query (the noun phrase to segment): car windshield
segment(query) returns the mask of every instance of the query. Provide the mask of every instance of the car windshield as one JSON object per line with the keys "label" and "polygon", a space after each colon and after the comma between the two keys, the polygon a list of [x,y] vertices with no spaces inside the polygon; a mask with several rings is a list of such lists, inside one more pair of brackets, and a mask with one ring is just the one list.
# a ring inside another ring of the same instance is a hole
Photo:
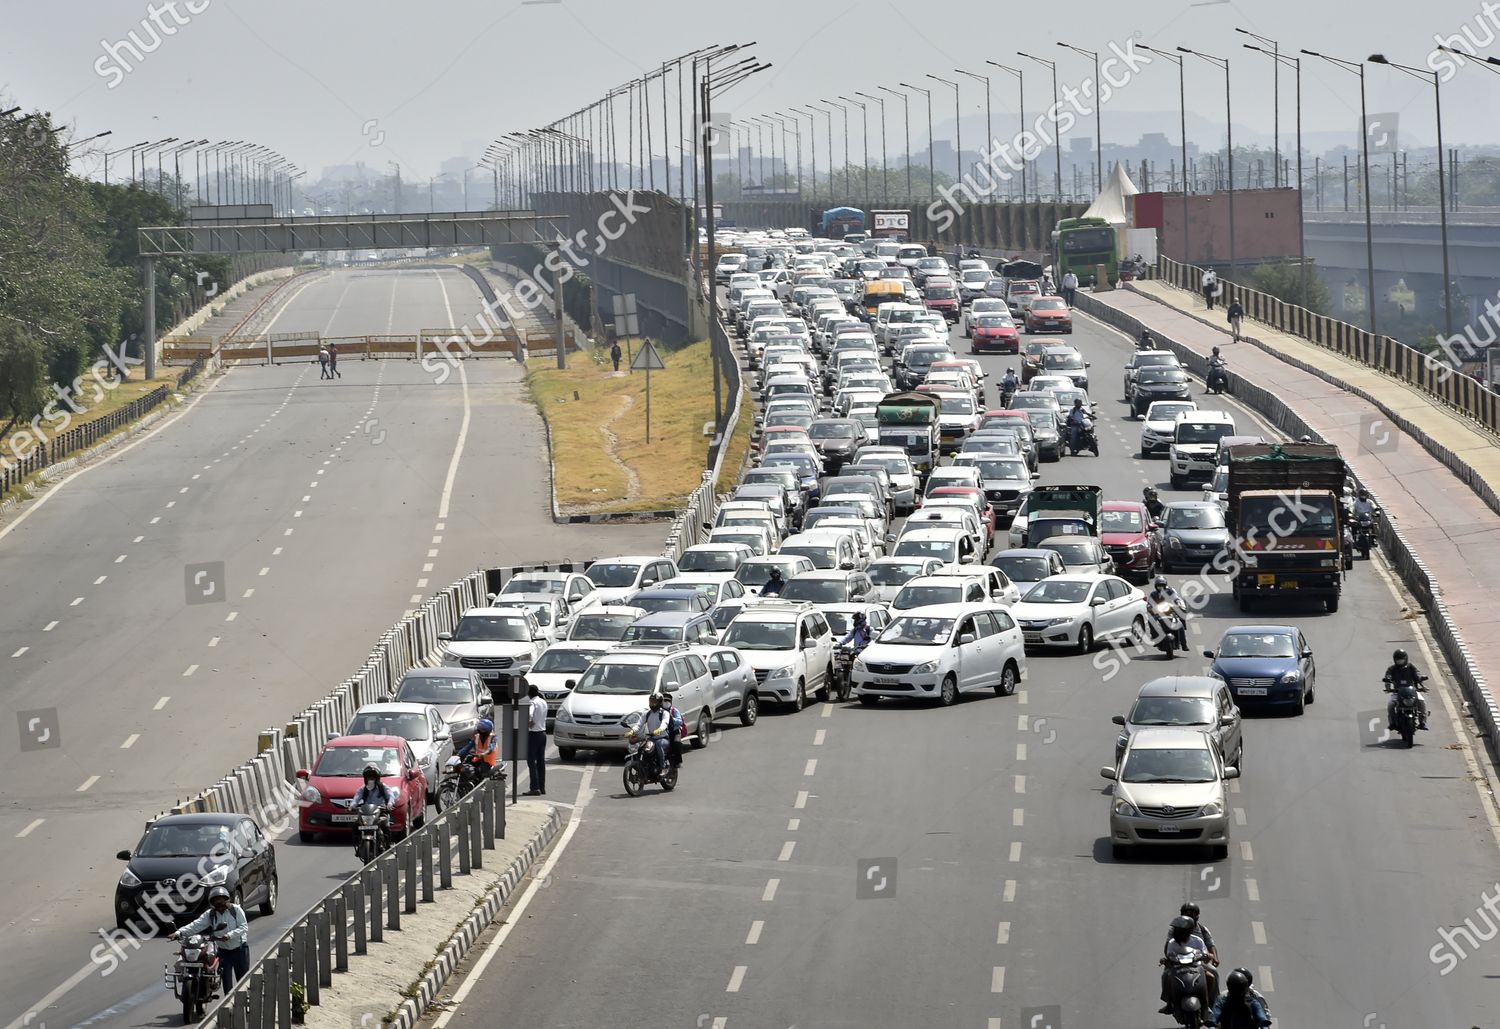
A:
{"label": "car windshield", "polygon": [[956,292],[954,288],[945,286],[934,286],[928,288],[925,292],[927,299],[946,300],[950,300],[955,298]]}
{"label": "car windshield", "polygon": [[912,578],[923,573],[926,564],[918,562],[901,563],[892,562],[871,565],[867,573],[873,583],[883,586],[903,584]]}
{"label": "car windshield", "polygon": [[1195,410],[1195,405],[1188,403],[1180,404],[1153,404],[1148,414],[1149,421],[1173,423],[1179,414],[1185,413]]}
{"label": "car windshield", "polygon": [[1210,422],[1203,423],[1182,421],[1176,424],[1176,442],[1190,444],[1216,443],[1221,437],[1232,434],[1234,430],[1233,426]]}
{"label": "car windshield", "polygon": [[1178,384],[1187,382],[1186,373],[1174,367],[1147,367],[1139,371],[1136,378],[1138,384]]}
{"label": "car windshield", "polygon": [[574,689],[574,693],[585,694],[626,695],[646,695],[653,690],[656,679],[657,667],[651,664],[619,663],[594,663],[589,667]]}
{"label": "car windshield", "polygon": [[1299,492],[1295,499],[1278,494],[1274,496],[1248,496],[1241,499],[1241,524],[1248,526],[1270,526],[1269,534],[1279,539],[1291,536],[1309,536],[1329,538],[1337,534],[1335,512],[1338,501],[1330,497],[1302,497]]}
{"label": "car windshield", "polygon": [[348,726],[345,735],[370,735],[397,736],[410,740],[427,740],[431,738],[431,728],[427,715],[418,713],[369,712],[356,714]]}
{"label": "car windshield", "polygon": [[[1084,362],[1081,355],[1075,354],[1056,354],[1044,355],[1043,364],[1046,369],[1054,371],[1059,370],[1071,371],[1076,370],[1080,371],[1084,369]],[[1033,310],[1041,305],[1033,305]]]}
{"label": "car windshield", "polygon": [[641,608],[649,613],[672,612],[689,612],[699,610],[699,605],[694,602],[693,590],[684,589],[671,591],[673,595],[638,596],[629,602],[631,606]]}
{"label": "car windshield", "polygon": [[730,551],[696,551],[690,550],[682,555],[678,563],[679,570],[683,572],[733,572],[739,565],[739,553]]}
{"label": "car windshield", "polygon": [[963,596],[962,584],[956,583],[952,585],[906,585],[899,592],[892,603],[893,608],[907,610],[920,607],[962,602]]}
{"label": "car windshield", "polygon": [[1056,409],[1035,407],[1027,409],[1027,416],[1031,423],[1034,430],[1041,434],[1055,434],[1057,430],[1054,411]]}
{"label": "car windshield", "polygon": [[382,777],[394,777],[400,774],[400,758],[397,749],[386,747],[339,746],[327,748],[320,757],[313,771],[314,775],[325,777],[361,777],[365,767],[373,764],[379,769]]}
{"label": "car windshield", "polygon": [[833,546],[820,546],[803,544],[780,548],[779,553],[788,556],[800,556],[807,557],[813,564],[815,568],[828,569],[835,567],[837,560],[837,549]]}
{"label": "car windshield", "polygon": [[969,398],[961,396],[941,395],[940,400],[942,414],[968,416],[974,413],[973,403]]}
{"label": "car windshield", "polygon": [[1011,579],[1018,582],[1037,582],[1049,575],[1050,562],[1044,557],[1022,555],[1008,556],[1002,554],[992,559],[990,563],[1004,572]]}
{"label": "car windshield", "polygon": [[1091,542],[1059,542],[1047,541],[1042,544],[1043,548],[1058,552],[1067,565],[1081,565],[1093,563],[1097,558]]}
{"label": "car windshield", "polygon": [[1211,699],[1168,696],[1139,697],[1127,721],[1137,726],[1172,726],[1211,725],[1215,723],[1215,704]]}
{"label": "car windshield", "polygon": [[1292,658],[1294,654],[1292,638],[1285,634],[1266,634],[1232,633],[1222,637],[1219,657],[1236,658],[1250,657],[1261,658]]}
{"label": "car windshield", "polygon": [[816,440],[841,439],[853,439],[858,431],[851,423],[839,421],[841,422],[813,422],[809,429],[809,436]]}
{"label": "car windshield", "polygon": [[984,480],[996,480],[1029,481],[1030,475],[1027,465],[1021,461],[987,460],[980,460],[974,463]]}
{"label": "car windshield", "polygon": [[1092,584],[1084,581],[1070,580],[1041,580],[1026,593],[1022,599],[1025,603],[1050,604],[1081,604],[1086,600]]}
{"label": "car windshield", "polygon": [[1036,311],[1043,311],[1066,310],[1066,305],[1061,299],[1040,299],[1031,303],[1031,310]]}
{"label": "car windshield", "polygon": [[552,607],[551,603],[533,601],[523,602],[502,602],[504,594],[502,594],[502,600],[497,600],[493,605],[497,607],[502,606],[519,610],[527,610],[534,614],[540,626],[547,626],[551,624],[552,616]]}
{"label": "car windshield", "polygon": [[1225,527],[1224,515],[1215,507],[1169,507],[1167,510],[1166,529],[1212,529]]}
{"label": "car windshield", "polygon": [[785,600],[805,601],[817,604],[827,604],[847,602],[848,598],[845,581],[841,579],[804,579],[799,577],[788,582],[781,593],[781,598]]}
{"label": "car windshield", "polygon": [[604,651],[599,650],[549,649],[536,660],[531,670],[536,673],[552,673],[556,674],[584,672]]}
{"label": "car windshield", "polygon": [[899,541],[892,556],[930,557],[938,559],[946,563],[953,563],[957,558],[957,544],[956,540],[934,539],[919,539],[907,538]]}
{"label": "car windshield", "polygon": [[587,568],[586,575],[597,587],[614,588],[628,587],[635,584],[641,565],[637,563],[598,562]]}
{"label": "car windshield", "polygon": [[876,642],[884,644],[928,646],[943,646],[949,641],[955,623],[953,619],[932,617],[906,616],[896,619],[881,633]]}
{"label": "car windshield", "polygon": [[627,628],[622,638],[622,642],[667,643],[683,642],[685,633],[685,625],[645,625],[637,623]]}
{"label": "car windshield", "polygon": [[575,616],[571,629],[570,640],[595,640],[613,642],[620,640],[626,628],[636,619],[637,615],[626,613],[583,613]]}
{"label": "car windshield", "polygon": [[1132,750],[1127,757],[1120,775],[1121,780],[1128,783],[1203,783],[1216,781],[1217,774],[1211,753],[1205,748],[1183,749],[1165,749],[1144,748]]}
{"label": "car windshield", "polygon": [[396,699],[402,702],[450,705],[470,703],[474,700],[473,687],[467,677],[408,674],[401,682]]}
{"label": "car windshield", "polygon": [[1100,513],[1100,531],[1104,533],[1110,532],[1119,533],[1137,533],[1143,531],[1143,520],[1140,512],[1127,510],[1119,511],[1106,510]]}
{"label": "car windshield", "polygon": [[452,635],[452,641],[457,642],[489,641],[512,642],[529,641],[531,636],[524,618],[504,615],[466,615],[461,618]]}
{"label": "car windshield", "polygon": [[149,858],[203,856],[219,853],[229,856],[232,852],[232,830],[227,824],[201,824],[182,824],[154,825],[145,833],[134,853],[134,857]]}
{"label": "car windshield", "polygon": [[785,651],[794,649],[796,644],[796,624],[790,621],[736,620],[730,623],[722,642],[726,645],[742,650],[769,651]]}

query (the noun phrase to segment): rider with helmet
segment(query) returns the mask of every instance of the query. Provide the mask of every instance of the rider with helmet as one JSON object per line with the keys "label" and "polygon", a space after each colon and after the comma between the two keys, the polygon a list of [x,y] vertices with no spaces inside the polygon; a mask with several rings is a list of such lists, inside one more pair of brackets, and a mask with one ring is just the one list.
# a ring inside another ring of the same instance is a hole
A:
{"label": "rider with helmet", "polygon": [[229,890],[223,885],[213,887],[209,893],[209,909],[196,919],[181,926],[168,935],[173,940],[206,932],[216,945],[220,972],[224,992],[227,996],[236,982],[249,972],[248,920],[241,906],[235,902]]}
{"label": "rider with helmet", "polygon": [[481,719],[478,724],[474,736],[458,751],[457,756],[461,759],[470,759],[473,763],[487,766],[486,774],[491,773],[495,767],[499,758],[498,738],[494,731],[494,725],[490,719]]}
{"label": "rider with helmet", "polygon": [[1220,1026],[1224,1029],[1240,1029],[1244,1027],[1266,1027],[1271,1025],[1271,1019],[1263,1002],[1252,988],[1249,973],[1243,969],[1236,969],[1226,978],[1226,991],[1212,1006],[1205,1018],[1205,1025]]}
{"label": "rider with helmet", "polygon": [[761,588],[760,597],[775,597],[780,595],[785,585],[781,570],[776,567],[770,569],[768,580]]}
{"label": "rider with helmet", "polygon": [[1375,506],[1366,489],[1360,488],[1357,493],[1353,506],[1353,514],[1356,519],[1373,516],[1375,512]]}
{"label": "rider with helmet", "polygon": [[1149,329],[1143,329],[1137,342],[1138,349],[1143,350],[1151,350],[1155,349],[1155,340]]}
{"label": "rider with helmet", "polygon": [[852,621],[852,627],[839,643],[839,647],[852,647],[857,654],[869,645],[873,637],[873,632],[869,626],[866,614],[862,611],[854,613]]}
{"label": "rider with helmet", "polygon": [[1164,512],[1165,507],[1159,496],[1157,489],[1151,486],[1143,488],[1143,502],[1153,520],[1160,520]]}
{"label": "rider with helmet", "polygon": [[397,791],[384,783],[379,769],[373,763],[363,769],[363,785],[356,791],[350,807],[357,808],[367,804],[374,804],[386,808],[393,808],[398,800]]}
{"label": "rider with helmet", "polygon": [[[1205,965],[1205,973],[1209,981],[1209,995],[1212,996],[1216,990],[1214,983],[1216,974],[1211,966],[1216,966],[1220,960],[1212,934],[1199,920],[1200,906],[1195,902],[1189,901],[1182,904],[1180,908],[1180,917],[1192,920],[1194,926],[1193,931],[1203,942],[1203,949],[1208,956],[1209,964]],[[1168,973],[1164,970],[1162,982],[1162,1000],[1166,1005],[1170,1000],[1169,992],[1170,986]],[[1164,946],[1164,956],[1170,956],[1170,946],[1175,936],[1170,928]],[[1170,1013],[1170,1007],[1166,1007],[1159,1013]],[[1176,920],[1171,924],[1176,925]]]}
{"label": "rider with helmet", "polygon": [[1181,623],[1177,633],[1177,644],[1179,649],[1185,652],[1187,648],[1185,627],[1187,614],[1185,601],[1179,593],[1169,585],[1167,578],[1159,573],[1154,579],[1152,592],[1148,595],[1148,603],[1154,606],[1162,602],[1170,603]]}
{"label": "rider with helmet", "polygon": [[1069,433],[1069,446],[1075,453],[1079,450],[1081,434],[1092,425],[1092,418],[1089,411],[1085,409],[1081,398],[1075,398],[1073,405],[1068,413],[1066,423]]}
{"label": "rider with helmet", "polygon": [[1013,368],[1007,368],[1006,372],[1000,383],[1001,393],[1013,393],[1019,389],[1020,385],[1020,381]]}
{"label": "rider with helmet", "polygon": [[665,773],[668,754],[668,738],[671,728],[671,710],[666,707],[660,694],[653,693],[650,697],[648,711],[632,730],[632,734],[639,733],[656,741],[655,751],[659,774]]}
{"label": "rider with helmet", "polygon": [[1395,719],[1397,700],[1395,690],[1402,685],[1410,685],[1417,688],[1417,708],[1420,719],[1418,729],[1427,730],[1428,709],[1425,698],[1420,694],[1426,689],[1420,685],[1426,678],[1415,665],[1410,662],[1407,652],[1403,649],[1398,649],[1393,652],[1392,663],[1385,672],[1383,679],[1388,691],[1394,693],[1388,704],[1388,731],[1396,731]]}
{"label": "rider with helmet", "polygon": [[[1169,935],[1161,964],[1168,967],[1174,959],[1186,956],[1202,957],[1204,961],[1205,986],[1210,1001],[1214,994],[1213,979],[1208,975],[1211,958],[1208,946],[1198,933],[1195,920],[1187,916],[1179,916],[1170,923]],[[1163,984],[1163,997],[1164,1005],[1159,1013],[1170,1014],[1175,1010],[1177,998],[1173,996],[1176,986],[1176,979],[1171,975],[1169,966]]]}

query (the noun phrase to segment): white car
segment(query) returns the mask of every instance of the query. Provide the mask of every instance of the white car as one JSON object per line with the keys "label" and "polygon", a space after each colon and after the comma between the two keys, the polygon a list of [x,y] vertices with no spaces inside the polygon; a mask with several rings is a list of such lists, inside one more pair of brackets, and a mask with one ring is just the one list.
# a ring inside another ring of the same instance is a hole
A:
{"label": "white car", "polygon": [[892,503],[898,514],[909,514],[915,509],[917,485],[916,476],[908,453],[900,447],[875,446],[862,448],[858,453],[850,471],[858,471],[863,465],[884,468],[890,478],[892,489]]}
{"label": "white car", "polygon": [[1009,316],[1009,307],[1003,299],[988,297],[978,297],[966,308],[962,316],[962,335],[966,338],[971,338],[973,326],[978,317],[989,314]]}
{"label": "white car", "polygon": [[788,554],[756,556],[748,559],[736,570],[735,577],[745,588],[747,596],[758,596],[770,576],[772,569],[780,570],[783,583],[797,575],[815,569],[812,561],[805,556]]}
{"label": "white car", "polygon": [[575,613],[585,607],[599,603],[594,584],[584,574],[568,572],[519,572],[508,581],[499,593],[488,598],[493,602],[510,594],[539,594],[550,593],[561,597],[565,600],[570,611]]}
{"label": "white car", "polygon": [[958,578],[978,581],[985,592],[985,602],[1009,607],[1019,601],[1021,591],[1001,568],[985,564],[954,567],[950,566],[941,568],[933,574],[940,578]]}
{"label": "white car", "polygon": [[401,737],[410,744],[414,757],[422,768],[428,784],[428,803],[438,802],[442,771],[455,750],[452,732],[435,706],[428,704],[397,702],[383,702],[360,707],[342,734],[330,733],[330,738],[339,735],[350,736],[364,734]]}
{"label": "white car", "polygon": [[657,554],[656,556],[625,556],[599,560],[590,565],[585,574],[595,586],[601,604],[618,604],[637,591],[678,575],[676,563]]}
{"label": "white car", "polygon": [[492,609],[512,608],[529,611],[535,616],[549,645],[566,637],[571,620],[571,612],[566,601],[559,595],[544,593],[501,593],[490,604]]}
{"label": "white car", "polygon": [[562,703],[582,676],[598,657],[610,651],[615,646],[614,642],[564,640],[552,644],[537,659],[527,677],[527,684],[537,686],[548,706],[548,726],[552,724]]}
{"label": "white car", "polygon": [[1199,410],[1178,415],[1174,426],[1174,436],[1169,452],[1169,474],[1172,487],[1181,490],[1190,479],[1210,479],[1218,465],[1219,438],[1236,435],[1233,417],[1224,411]]}
{"label": "white car", "polygon": [[729,623],[721,641],[724,646],[735,647],[754,671],[760,697],[786,704],[793,710],[801,710],[812,693],[826,694],[831,682],[833,639],[827,619],[810,604],[773,600],[763,600],[745,608]]}
{"label": "white car", "polygon": [[742,271],[747,261],[746,254],[725,254],[720,259],[715,269],[715,282],[725,284],[729,283],[733,275]]}
{"label": "white car", "polygon": [[1202,499],[1206,502],[1213,502],[1219,505],[1221,511],[1227,511],[1227,487],[1228,465],[1219,465],[1215,471],[1209,482],[1204,485]]}
{"label": "white car", "polygon": [[971,540],[961,529],[947,525],[934,528],[924,528],[905,532],[896,544],[891,556],[910,558],[934,558],[947,565],[970,564],[977,563],[978,559]]}
{"label": "white car", "polygon": [[713,606],[728,600],[736,599],[745,595],[745,590],[742,584],[730,575],[720,573],[713,575],[684,575],[658,584],[654,589],[670,589],[696,590],[708,597]]}
{"label": "white car", "polygon": [[911,579],[897,592],[890,605],[893,614],[899,615],[918,608],[967,603],[986,603],[988,599],[982,578],[932,574]]}
{"label": "white car", "polygon": [[[579,749],[621,752],[627,749],[628,717],[647,711],[650,695],[670,692],[689,729],[712,722],[712,680],[705,659],[682,644],[657,645],[633,645],[614,649],[595,660],[559,707],[554,724],[553,735],[561,760],[571,760]],[[707,746],[708,735],[694,735],[693,746]]]}
{"label": "white car", "polygon": [[1176,420],[1179,415],[1197,411],[1197,404],[1192,401],[1168,400],[1152,402],[1146,412],[1141,430],[1140,449],[1142,457],[1150,457],[1169,450],[1173,440]]}
{"label": "white car", "polygon": [[1024,631],[1026,645],[1038,647],[1072,647],[1085,654],[1098,642],[1117,639],[1140,638],[1145,631],[1148,603],[1144,592],[1116,576],[1099,574],[1056,575],[1034,585],[1011,610]]}
{"label": "white car", "polygon": [[874,599],[883,604],[889,604],[905,584],[919,577],[930,575],[943,566],[939,559],[914,557],[885,557],[873,562],[867,570],[874,589]]}
{"label": "white car", "polygon": [[736,715],[744,726],[754,725],[758,718],[759,700],[754,672],[736,649],[716,644],[703,644],[692,648],[693,652],[699,654],[708,665],[712,683],[712,719]]}
{"label": "white car", "polygon": [[577,614],[571,621],[566,639],[578,643],[595,642],[617,643],[622,639],[627,628],[637,620],[648,613],[645,609],[621,604],[609,605],[598,605]]}
{"label": "white car", "polygon": [[467,609],[451,633],[440,633],[437,638],[442,644],[442,664],[446,667],[460,667],[477,671],[486,685],[498,695],[508,691],[513,678],[524,676],[549,641],[534,615],[524,608],[485,608]]}
{"label": "white car", "polygon": [[991,688],[1000,696],[1011,695],[1026,677],[1026,659],[1021,629],[1005,609],[994,605],[962,603],[912,609],[896,617],[857,658],[850,675],[861,704],[876,704],[881,697],[935,699],[945,706],[955,703],[962,693]]}
{"label": "white car", "polygon": [[906,521],[901,535],[932,528],[949,527],[957,528],[965,534],[974,553],[982,556],[987,549],[987,538],[985,529],[979,521],[972,505],[962,502],[962,498],[955,498],[960,500],[959,504],[937,503],[926,505]]}
{"label": "white car", "polygon": [[778,555],[805,557],[812,562],[815,568],[850,570],[861,567],[858,551],[858,546],[852,533],[846,530],[815,530],[797,534],[787,538],[778,549]]}
{"label": "white car", "polygon": [[700,544],[687,548],[680,556],[677,562],[679,573],[684,575],[689,573],[700,574],[705,576],[722,574],[730,576],[752,555],[749,548],[740,544]]}

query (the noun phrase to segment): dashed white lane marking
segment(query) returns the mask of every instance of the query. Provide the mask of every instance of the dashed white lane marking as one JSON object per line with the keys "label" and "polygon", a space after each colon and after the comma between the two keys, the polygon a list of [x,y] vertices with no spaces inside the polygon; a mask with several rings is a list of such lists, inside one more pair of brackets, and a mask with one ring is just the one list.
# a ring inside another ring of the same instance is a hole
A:
{"label": "dashed white lane marking", "polygon": [[1016,744],[1016,761],[1025,761],[1027,758],[1027,744],[1023,742]]}
{"label": "dashed white lane marking", "polygon": [[1241,841],[1240,846],[1241,856],[1242,860],[1249,861],[1253,860],[1253,853],[1250,841]]}
{"label": "dashed white lane marking", "polygon": [[1248,878],[1244,880],[1245,884],[1247,899],[1252,902],[1259,902],[1260,898],[1257,879],[1252,878]]}
{"label": "dashed white lane marking", "polygon": [[996,994],[1003,993],[1004,988],[1005,972],[1004,966],[995,966],[992,972],[992,979],[991,992]]}
{"label": "dashed white lane marking", "polygon": [[1229,784],[1230,792],[1238,794],[1241,790],[1241,785],[1240,780],[1231,780]]}
{"label": "dashed white lane marking", "polygon": [[1027,705],[1029,701],[1029,690],[1023,689],[1018,691],[1017,696],[1017,702],[1021,705]]}
{"label": "dashed white lane marking", "polygon": [[145,536],[137,536],[131,541],[135,544],[139,544],[144,540]]}
{"label": "dashed white lane marking", "polygon": [[788,841],[784,843],[778,858],[778,862],[785,862],[790,860],[795,847],[795,841]]}
{"label": "dashed white lane marking", "polygon": [[190,664],[183,673],[183,677],[190,677],[197,671],[200,666],[197,664]]}
{"label": "dashed white lane marking", "polygon": [[1014,776],[1015,782],[1015,792],[1018,794],[1026,794],[1026,775],[1018,774]]}
{"label": "dashed white lane marking", "polygon": [[1003,890],[1002,897],[1003,902],[1008,903],[1013,903],[1016,895],[1017,880],[1006,880]]}
{"label": "dashed white lane marking", "polygon": [[1265,927],[1264,923],[1260,921],[1252,921],[1251,924],[1253,938],[1256,945],[1265,945],[1267,941]]}
{"label": "dashed white lane marking", "polygon": [[18,658],[24,655],[29,650],[29,646],[22,646],[10,656],[13,658]]}
{"label": "dashed white lane marking", "polygon": [[413,604],[418,604],[422,602],[423,598],[422,594],[415,594],[410,597],[409,602]]}
{"label": "dashed white lane marking", "polygon": [[430,549],[426,556],[429,558],[433,558],[437,557],[439,553],[439,549]]}
{"label": "dashed white lane marking", "polygon": [[827,730],[819,729],[815,731],[813,743],[814,746],[820,746],[824,744]]}
{"label": "dashed white lane marking", "polygon": [[420,589],[424,589],[428,586],[429,580],[426,578],[420,578],[417,582],[416,586]]}
{"label": "dashed white lane marking", "polygon": [[431,540],[432,545],[437,545],[442,543],[443,537],[442,535],[434,535]]}
{"label": "dashed white lane marking", "polygon": [[84,602],[85,597],[77,597],[70,603],[69,607],[75,607],[79,605]]}
{"label": "dashed white lane marking", "polygon": [[794,809],[805,809],[809,795],[809,791],[799,791],[794,804]]}
{"label": "dashed white lane marking", "polygon": [[1274,992],[1274,983],[1270,966],[1258,966],[1257,973],[1257,978],[1258,988],[1264,993]]}
{"label": "dashed white lane marking", "polygon": [[762,896],[762,902],[768,902],[773,901],[781,880],[778,878],[772,878],[768,880]]}
{"label": "dashed white lane marking", "polygon": [[273,557],[275,556],[279,556],[284,552],[284,547],[275,547],[272,553]]}
{"label": "dashed white lane marking", "polygon": [[255,592],[254,588],[248,588],[242,595],[242,599],[248,599],[253,596],[254,592]]}
{"label": "dashed white lane marking", "polygon": [[232,622],[236,620],[239,612],[234,611],[230,611],[226,616],[226,622]]}
{"label": "dashed white lane marking", "polygon": [[1012,823],[1013,827],[1020,827],[1024,825],[1024,808],[1013,808]]}
{"label": "dashed white lane marking", "polygon": [[739,992],[747,970],[747,966],[741,965],[737,965],[734,969],[725,992],[731,993],[735,993]]}
{"label": "dashed white lane marking", "polygon": [[162,696],[156,703],[153,708],[154,711],[161,711],[170,701],[170,696]]}
{"label": "dashed white lane marking", "polygon": [[1234,816],[1236,824],[1240,826],[1245,826],[1247,823],[1245,809],[1238,807],[1234,808]]}
{"label": "dashed white lane marking", "polygon": [[84,792],[88,790],[99,781],[100,775],[91,775],[79,786],[76,788],[75,792]]}
{"label": "dashed white lane marking", "polygon": [[1010,846],[1009,861],[1013,863],[1021,861],[1022,845],[1021,841],[1013,841]]}
{"label": "dashed white lane marking", "polygon": [[35,829],[39,827],[45,822],[45,818],[39,818],[34,820],[16,834],[16,838],[24,838],[30,835]]}
{"label": "dashed white lane marking", "polygon": [[107,580],[108,576],[106,575],[101,575],[92,583],[96,586],[103,584]]}
{"label": "dashed white lane marking", "polygon": [[1018,731],[1023,732],[1028,731],[1029,721],[1029,716],[1025,714],[1020,714],[1018,717],[1018,722],[1017,727]]}
{"label": "dashed white lane marking", "polygon": [[114,563],[118,564],[122,563],[126,560],[128,555],[121,555],[117,556]]}
{"label": "dashed white lane marking", "polygon": [[309,483],[309,488],[315,488],[320,484],[316,481],[314,481]]}
{"label": "dashed white lane marking", "polygon": [[179,491],[179,495],[188,493],[191,487],[182,487]]}
{"label": "dashed white lane marking", "polygon": [[197,480],[201,477],[201,473],[196,473],[191,476],[191,480]]}
{"label": "dashed white lane marking", "polygon": [[301,502],[306,503],[310,502],[312,496],[308,495],[303,497]]}
{"label": "dashed white lane marking", "polygon": [[808,759],[805,766],[804,775],[806,777],[810,777],[814,775],[817,767],[817,759]]}
{"label": "dashed white lane marking", "polygon": [[990,1017],[987,1021],[987,1029],[1002,1029],[1002,1021],[1000,1017]]}
{"label": "dashed white lane marking", "polygon": [[304,512],[300,509],[294,512],[294,518],[301,518]]}
{"label": "dashed white lane marking", "polygon": [[284,536],[288,537],[292,535],[294,531],[292,528],[287,528],[284,532]]}
{"label": "dashed white lane marking", "polygon": [[1011,923],[1007,921],[999,922],[996,941],[997,945],[1005,945],[1009,943],[1010,931],[1010,927]]}
{"label": "dashed white lane marking", "polygon": [[755,920],[752,923],[745,942],[746,945],[754,945],[758,943],[764,924],[764,920]]}
{"label": "dashed white lane marking", "polygon": [[262,567],[257,575],[262,576],[262,577],[268,575],[270,568],[268,567]]}
{"label": "dashed white lane marking", "polygon": [[787,831],[797,831],[800,827],[800,819],[796,818],[790,818],[788,824]]}
{"label": "dashed white lane marking", "polygon": [[53,630],[59,623],[57,620],[53,620],[44,627],[42,631],[45,632],[49,632]]}
{"label": "dashed white lane marking", "polygon": [[137,742],[140,737],[139,734],[130,734],[122,743],[119,749],[129,749]]}
{"label": "dashed white lane marking", "polygon": [[219,636],[212,636],[207,645],[209,648],[217,647],[221,639]]}
{"label": "dashed white lane marking", "polygon": [[149,524],[154,525],[160,522],[162,516],[155,516],[150,520]]}
{"label": "dashed white lane marking", "polygon": [[166,503],[164,506],[168,509],[175,507],[176,501],[174,500]]}
{"label": "dashed white lane marking", "polygon": [[429,562],[423,565],[422,570],[424,572],[432,572],[434,568],[433,563]]}

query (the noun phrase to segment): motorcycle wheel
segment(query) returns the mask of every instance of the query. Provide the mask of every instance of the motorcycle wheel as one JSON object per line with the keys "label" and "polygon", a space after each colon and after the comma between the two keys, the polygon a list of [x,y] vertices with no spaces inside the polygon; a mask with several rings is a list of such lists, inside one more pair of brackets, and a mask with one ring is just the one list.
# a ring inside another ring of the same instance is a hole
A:
{"label": "motorcycle wheel", "polygon": [[658,779],[665,792],[670,792],[674,790],[677,784],[679,771],[675,766],[669,766],[667,771]]}
{"label": "motorcycle wheel", "polygon": [[639,797],[644,789],[644,777],[640,767],[636,762],[632,761],[625,765],[623,776],[624,787],[628,795],[632,797]]}
{"label": "motorcycle wheel", "polygon": [[440,788],[439,801],[440,810],[446,811],[456,804],[459,798],[457,785],[453,783],[446,783]]}
{"label": "motorcycle wheel", "polygon": [[1370,556],[1370,548],[1367,546],[1360,546],[1360,557],[1365,560],[1368,560]]}
{"label": "motorcycle wheel", "polygon": [[1412,748],[1414,745],[1414,732],[1407,728],[1403,728],[1401,734],[1402,740],[1407,748]]}
{"label": "motorcycle wheel", "polygon": [[195,1024],[196,1020],[194,1017],[194,997],[192,988],[186,986],[183,991],[182,1000],[182,1012],[183,1024],[184,1026]]}

